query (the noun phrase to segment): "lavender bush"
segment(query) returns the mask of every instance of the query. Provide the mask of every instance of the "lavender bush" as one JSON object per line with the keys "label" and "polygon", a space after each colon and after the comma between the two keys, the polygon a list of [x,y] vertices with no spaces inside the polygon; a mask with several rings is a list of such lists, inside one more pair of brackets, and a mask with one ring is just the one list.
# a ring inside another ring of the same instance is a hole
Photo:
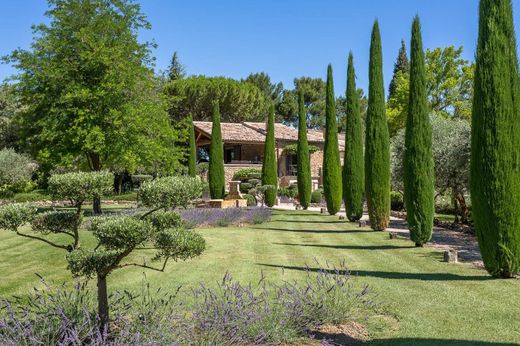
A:
{"label": "lavender bush", "polygon": [[197,208],[182,210],[179,211],[183,220],[192,227],[209,226],[217,226],[224,227],[241,223],[260,224],[270,220],[272,214],[270,208],[255,207],[253,208],[229,208],[225,209],[207,208]]}
{"label": "lavender bush", "polygon": [[[304,280],[274,284],[268,282],[264,276],[255,284],[244,285],[232,279],[231,274],[226,274],[220,283],[214,288],[203,285],[191,290],[177,290],[171,293],[151,289],[149,284],[145,279],[138,295],[126,291],[114,294],[111,298],[113,314],[109,331],[104,335],[100,335],[93,296],[86,285],[76,284],[72,290],[67,290],[64,286],[52,287],[46,284],[44,290],[36,290],[26,298],[17,298],[12,302],[0,299],[0,345],[111,345],[240,345],[247,344],[266,345],[296,342],[303,337],[313,337],[313,331],[325,324],[337,324],[367,315],[373,306],[368,298],[368,290],[366,286],[357,289],[350,283],[350,275],[343,264],[339,269],[321,269],[316,272],[308,269]],[[183,301],[195,302],[188,306]]]}

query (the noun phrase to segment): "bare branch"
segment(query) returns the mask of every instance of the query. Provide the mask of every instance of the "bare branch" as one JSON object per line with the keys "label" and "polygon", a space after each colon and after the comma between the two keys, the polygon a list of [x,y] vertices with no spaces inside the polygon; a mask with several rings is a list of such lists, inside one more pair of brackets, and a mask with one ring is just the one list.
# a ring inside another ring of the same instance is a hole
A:
{"label": "bare branch", "polygon": [[21,233],[18,231],[16,231],[16,234],[20,236],[32,239],[41,241],[50,245],[57,248],[67,250],[68,252],[68,247],[64,245],[60,245],[52,242],[46,239],[35,236],[30,235]]}
{"label": "bare branch", "polygon": [[158,207],[158,208],[153,209],[147,212],[140,217],[140,219],[144,219],[147,216],[161,209],[162,209],[162,207]]}
{"label": "bare branch", "polygon": [[164,272],[166,266],[168,261],[169,257],[166,257],[164,262],[163,263],[162,268],[159,269],[159,268],[149,266],[145,264],[132,263],[122,264],[124,265],[120,265],[116,268],[122,268],[132,266],[139,267],[151,270],[162,272]]}

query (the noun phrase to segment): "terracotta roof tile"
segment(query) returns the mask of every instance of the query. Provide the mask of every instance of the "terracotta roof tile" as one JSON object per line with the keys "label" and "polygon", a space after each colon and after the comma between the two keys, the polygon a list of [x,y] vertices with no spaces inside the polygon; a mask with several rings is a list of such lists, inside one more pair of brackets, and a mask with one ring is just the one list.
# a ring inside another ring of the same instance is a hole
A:
{"label": "terracotta roof tile", "polygon": [[[221,123],[222,138],[224,142],[244,142],[265,143],[265,136],[257,131],[249,128],[240,123]],[[194,126],[203,132],[211,136],[212,128],[212,122],[194,121]]]}
{"label": "terracotta roof tile", "polygon": [[[265,143],[265,132],[266,124],[261,122],[246,122],[242,123],[221,123],[222,138],[224,142],[236,142]],[[275,139],[290,142],[297,142],[298,138],[298,130],[280,123],[275,123]],[[323,133],[319,130],[308,130],[307,136],[310,143],[320,143],[324,142]],[[212,122],[194,121],[194,126],[211,137],[212,126]],[[342,152],[344,149],[344,139],[339,135],[339,147]]]}

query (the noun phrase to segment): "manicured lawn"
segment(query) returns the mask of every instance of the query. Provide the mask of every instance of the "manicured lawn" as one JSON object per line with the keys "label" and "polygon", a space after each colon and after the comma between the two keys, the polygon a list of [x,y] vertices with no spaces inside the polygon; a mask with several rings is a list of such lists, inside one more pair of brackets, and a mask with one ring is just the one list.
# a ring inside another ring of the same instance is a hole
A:
{"label": "manicured lawn", "polygon": [[[203,256],[185,263],[171,263],[165,273],[146,272],[151,285],[174,288],[180,285],[188,287],[203,281],[208,284],[216,283],[228,270],[235,279],[245,282],[258,280],[262,271],[272,281],[302,278],[306,264],[312,269],[318,269],[316,261],[338,265],[343,259],[352,272],[356,284],[369,284],[375,300],[381,303],[381,310],[390,317],[395,331],[380,330],[381,324],[368,323],[376,344],[395,345],[485,345],[489,342],[520,343],[520,280],[492,280],[485,271],[465,264],[448,264],[441,262],[442,254],[430,248],[415,248],[412,243],[404,240],[389,240],[387,233],[371,231],[367,228],[359,229],[357,225],[340,221],[335,217],[300,211],[296,212],[276,211],[272,221],[256,227],[200,229],[207,242],[207,250]],[[38,242],[27,241],[4,231],[0,231],[0,296],[22,294],[39,283],[34,273],[42,274],[46,279],[60,282],[72,280],[64,264],[63,253]],[[117,272],[108,279],[110,290],[128,288],[137,291],[143,281],[142,269],[130,269]],[[86,237],[85,246],[93,239]],[[460,340],[447,342],[447,339]]]}

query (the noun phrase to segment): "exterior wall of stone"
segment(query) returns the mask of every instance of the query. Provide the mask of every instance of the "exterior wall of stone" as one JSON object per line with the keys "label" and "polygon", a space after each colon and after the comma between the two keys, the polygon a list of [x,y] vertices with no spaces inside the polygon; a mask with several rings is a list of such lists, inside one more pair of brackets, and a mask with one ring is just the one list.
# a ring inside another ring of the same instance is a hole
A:
{"label": "exterior wall of stone", "polygon": [[318,178],[319,177],[321,179],[322,168],[323,164],[323,151],[320,150],[311,154],[310,161],[311,172],[311,176],[314,178]]}
{"label": "exterior wall of stone", "polygon": [[[280,180],[282,186],[295,182],[296,177],[288,176],[287,173],[286,156],[283,149],[289,143],[277,142],[276,152],[278,165],[278,174],[279,178],[285,178]],[[312,153],[310,158],[311,174],[313,181],[313,191],[318,185],[322,185],[323,148],[323,145],[319,145],[320,150]],[[234,164],[225,164],[224,166],[226,190],[229,190],[229,182],[233,180],[233,175],[239,170],[246,168],[255,168],[261,170],[263,165],[260,163],[236,163]],[[255,144],[247,145],[245,144],[241,146],[241,161],[254,161],[259,157],[263,160],[263,145],[259,144]],[[341,162],[343,162],[344,153],[340,152]]]}

